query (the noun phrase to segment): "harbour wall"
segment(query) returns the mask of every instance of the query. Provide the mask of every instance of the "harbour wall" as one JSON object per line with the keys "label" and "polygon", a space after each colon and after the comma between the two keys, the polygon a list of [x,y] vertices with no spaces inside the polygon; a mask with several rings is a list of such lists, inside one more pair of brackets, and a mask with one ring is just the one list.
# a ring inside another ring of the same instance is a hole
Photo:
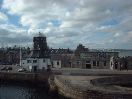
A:
{"label": "harbour wall", "polygon": [[[69,98],[72,99],[132,99],[132,94],[130,93],[124,92],[126,93],[119,91],[118,93],[116,90],[112,89],[110,90],[112,91],[108,91],[107,89],[104,88],[107,88],[102,85],[104,84],[119,84],[124,82],[124,84],[131,83],[132,81],[132,77],[128,76],[120,77],[113,77],[107,78],[107,77],[99,79],[96,79],[90,80],[90,84],[88,89],[84,91],[82,87],[77,87],[71,85],[73,84],[70,84],[70,81],[63,79],[58,76],[55,76],[54,78],[54,82],[55,86],[51,88],[54,88],[52,89],[57,88],[54,90],[57,90],[59,94]],[[101,87],[98,87],[95,85],[101,85]],[[100,89],[101,88],[101,91]]]}
{"label": "harbour wall", "polygon": [[50,75],[51,74],[47,72],[43,73],[9,73],[7,72],[3,73],[5,72],[0,72],[0,81],[2,82],[6,81],[9,82],[13,81],[14,82],[19,82],[34,83],[49,83],[47,82]]}
{"label": "harbour wall", "polygon": [[[106,91],[108,90],[104,88],[102,89],[104,90],[100,90],[101,87],[100,86],[107,85],[105,86],[113,84],[119,85],[117,84],[123,84],[123,82],[127,84],[128,83],[132,83],[132,75],[127,75],[123,76],[121,75],[117,77],[114,77],[112,74],[112,77],[97,78],[95,79],[89,80],[89,88],[86,89],[88,90],[84,90],[83,87],[79,86],[73,86],[69,80],[65,79],[65,77],[63,78],[58,75],[52,75],[52,74],[48,72],[42,73],[8,73],[0,72],[0,79],[1,83],[3,81],[11,82],[9,81],[22,82],[22,83],[26,82],[35,84],[36,86],[39,85],[46,86],[49,90],[51,92],[55,92],[55,93],[68,98],[77,99],[132,99],[132,94],[119,92],[110,91],[112,92]],[[99,88],[98,87],[99,85]]]}

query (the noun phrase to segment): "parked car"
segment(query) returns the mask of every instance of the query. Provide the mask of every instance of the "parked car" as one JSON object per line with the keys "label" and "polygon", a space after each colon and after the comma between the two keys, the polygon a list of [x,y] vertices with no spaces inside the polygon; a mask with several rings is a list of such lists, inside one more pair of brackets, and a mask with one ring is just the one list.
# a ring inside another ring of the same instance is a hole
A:
{"label": "parked car", "polygon": [[28,71],[24,68],[20,68],[19,70],[18,68],[18,72],[23,72]]}
{"label": "parked car", "polygon": [[6,70],[6,67],[2,67],[1,70]]}
{"label": "parked car", "polygon": [[20,64],[16,64],[16,66],[20,66]]}
{"label": "parked car", "polygon": [[7,67],[6,70],[12,70],[12,67]]}

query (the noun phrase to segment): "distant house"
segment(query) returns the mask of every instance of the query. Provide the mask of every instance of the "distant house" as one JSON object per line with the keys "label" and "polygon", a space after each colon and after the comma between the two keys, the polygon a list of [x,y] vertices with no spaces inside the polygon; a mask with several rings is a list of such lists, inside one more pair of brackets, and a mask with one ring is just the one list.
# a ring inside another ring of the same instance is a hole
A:
{"label": "distant house", "polygon": [[52,68],[62,68],[62,66],[61,61],[62,63],[61,59],[61,55],[53,55],[51,56],[52,64]]}
{"label": "distant house", "polygon": [[126,57],[128,64],[127,62],[128,68],[129,69],[131,69],[132,71],[132,56],[127,56],[129,57]]}
{"label": "distant house", "polygon": [[67,67],[65,68],[69,67],[69,64],[66,64],[69,62],[69,58],[73,53],[73,51],[69,49],[62,49],[58,48],[60,49],[50,49],[50,55],[52,63],[52,67],[55,68],[62,68]]}
{"label": "distant house", "polygon": [[13,49],[15,48],[2,48],[4,49],[0,49],[0,65],[7,65],[18,64],[20,59],[19,58],[19,48]]}
{"label": "distant house", "polygon": [[115,65],[113,67],[114,61],[115,63],[115,58],[119,57],[118,56],[118,52],[106,51],[92,51],[87,48],[81,44],[79,44],[76,49],[77,50],[73,51],[69,49],[51,49],[50,52],[52,63],[52,67],[55,68],[77,68],[94,69],[118,69],[114,67]]}
{"label": "distant house", "polygon": [[109,52],[99,51],[93,52],[95,51],[90,51],[88,52],[80,53],[80,58],[82,62],[82,68],[92,69],[90,68],[97,69],[112,69],[111,66],[112,65],[111,62],[115,61],[110,58],[114,57],[118,57],[118,52]]}
{"label": "distant house", "polygon": [[111,63],[110,65],[110,61],[114,61],[110,59],[112,58],[110,57],[118,57],[118,52],[98,51],[92,51],[87,48],[81,44],[79,44],[74,52],[74,54],[69,62],[72,68],[77,68],[92,69],[110,69]]}
{"label": "distant house", "polygon": [[[113,65],[112,62],[114,62],[114,58],[118,57],[118,52],[102,51],[91,51],[87,48],[81,44],[79,44],[74,52],[73,51],[69,52],[68,53],[68,49],[66,52],[66,48],[64,52],[63,49],[59,49],[52,52],[56,52],[57,53],[52,53],[51,55],[51,59],[53,62],[53,66],[54,68],[58,68],[58,66],[62,68],[79,68],[94,69],[115,69],[115,68],[111,66]],[[55,64],[58,62],[59,65]],[[60,65],[61,63],[61,67]]]}
{"label": "distant house", "polygon": [[115,59],[114,60],[114,65],[113,65],[115,69],[122,70],[126,69],[127,70],[132,70],[132,56],[129,56],[125,57],[119,57]]}

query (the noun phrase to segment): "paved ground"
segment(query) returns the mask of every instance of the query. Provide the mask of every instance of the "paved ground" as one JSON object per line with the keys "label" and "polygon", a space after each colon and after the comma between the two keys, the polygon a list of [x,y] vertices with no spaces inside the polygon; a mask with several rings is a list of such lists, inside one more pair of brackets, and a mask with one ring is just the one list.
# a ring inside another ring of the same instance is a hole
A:
{"label": "paved ground", "polygon": [[[85,91],[88,90],[98,90],[106,92],[106,91],[109,92],[119,92],[128,93],[132,94],[132,88],[130,87],[131,88],[127,87],[123,87],[116,85],[110,85],[112,84],[108,85],[104,85],[96,86],[91,84],[90,81],[94,79],[106,78],[111,77],[113,76],[74,76],[64,75],[61,75],[57,76],[61,82],[61,79],[63,83],[67,86],[73,87],[73,88]],[[131,80],[130,78],[129,80]]]}
{"label": "paved ground", "polygon": [[[15,65],[0,65],[0,73],[1,72],[9,72],[14,73],[18,73],[18,69],[22,68],[22,67]],[[12,67],[12,70],[7,70],[9,71],[5,70],[1,70],[3,67]]]}
{"label": "paved ground", "polygon": [[[66,68],[58,69],[52,68],[52,72],[56,73],[60,73],[64,75],[93,75],[108,74],[132,74],[132,70],[128,70],[127,72],[127,70],[123,70],[121,71],[117,70],[103,69],[86,69],[72,68]],[[23,68],[21,66],[13,65],[0,65],[0,73],[1,72],[5,72],[18,73],[18,69]],[[12,67],[12,70],[7,71],[5,70],[1,70],[1,68],[3,68],[4,67]]]}
{"label": "paved ground", "polygon": [[53,69],[51,70],[55,73],[62,73],[64,75],[94,75],[107,74],[132,74],[132,70],[128,70],[127,72],[127,70],[123,70],[121,71],[117,70],[103,69],[85,69],[71,68],[64,68],[62,69]]}

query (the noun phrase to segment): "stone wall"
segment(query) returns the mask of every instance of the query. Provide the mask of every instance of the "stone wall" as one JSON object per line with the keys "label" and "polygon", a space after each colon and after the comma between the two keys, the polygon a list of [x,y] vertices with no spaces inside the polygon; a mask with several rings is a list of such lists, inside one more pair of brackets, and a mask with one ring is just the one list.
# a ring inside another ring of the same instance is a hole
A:
{"label": "stone wall", "polygon": [[25,82],[23,81],[27,82],[31,82],[35,83],[40,82],[47,82],[49,77],[49,73],[42,73],[44,74],[36,73],[6,73],[0,72],[0,80],[3,81],[20,81]]}
{"label": "stone wall", "polygon": [[112,77],[114,76],[109,77],[99,78],[91,80],[91,84],[98,86],[105,85],[114,85],[127,84],[132,83],[132,76],[130,75],[124,75],[122,76],[116,76]]}
{"label": "stone wall", "polygon": [[[54,79],[55,84],[57,87],[59,94],[63,95],[63,96],[73,99],[132,99],[132,94],[130,94],[118,92],[114,91],[116,92],[108,92],[107,89],[101,90],[97,88],[95,87],[97,86],[92,86],[96,88],[95,89],[93,88],[92,87],[87,89],[88,90],[84,90],[80,87],[77,87],[71,86],[70,82],[67,80],[63,79],[58,76],[57,75]],[[99,80],[98,78],[96,82],[95,78],[92,83],[96,84],[98,83],[102,83],[107,84],[109,81],[109,84],[115,81],[118,82],[119,82],[118,80],[124,81],[127,80],[127,76],[124,80],[120,79],[123,77],[118,77],[116,81],[116,78],[112,78],[112,76],[110,80],[109,77],[107,78],[106,78]],[[128,79],[130,79],[129,76]]]}
{"label": "stone wall", "polygon": [[[68,81],[60,79],[61,78],[55,77],[54,80],[55,84],[57,87],[58,92],[59,94],[69,98],[77,99],[87,99],[87,96],[85,95],[88,95],[83,92],[83,94],[80,89],[76,89],[70,86],[70,83],[69,85]],[[83,97],[84,98],[82,98],[82,97]]]}

